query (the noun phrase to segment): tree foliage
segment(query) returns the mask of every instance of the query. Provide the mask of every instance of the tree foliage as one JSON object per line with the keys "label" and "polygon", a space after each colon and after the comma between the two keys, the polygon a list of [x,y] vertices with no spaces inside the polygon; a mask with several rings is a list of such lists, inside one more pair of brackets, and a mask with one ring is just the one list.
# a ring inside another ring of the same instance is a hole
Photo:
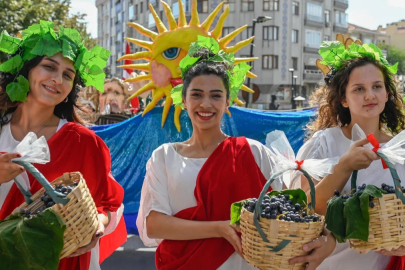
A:
{"label": "tree foliage", "polygon": [[[85,45],[89,50],[97,44],[96,39],[91,38],[84,21],[87,15],[83,13],[80,13],[69,15],[71,0],[0,0],[0,31],[5,30],[12,35],[16,34],[21,30],[28,28],[32,24],[37,23],[41,20],[46,20],[53,21],[56,30],[60,24],[65,27],[77,29],[81,35],[83,39],[86,39]],[[0,62],[3,62],[7,59],[5,54],[1,53],[0,56]]]}
{"label": "tree foliage", "polygon": [[398,74],[401,75],[405,75],[405,50],[399,48],[395,46],[389,46],[386,44],[379,44],[379,47],[383,50],[387,50],[387,60],[390,64],[394,64],[398,61]]}

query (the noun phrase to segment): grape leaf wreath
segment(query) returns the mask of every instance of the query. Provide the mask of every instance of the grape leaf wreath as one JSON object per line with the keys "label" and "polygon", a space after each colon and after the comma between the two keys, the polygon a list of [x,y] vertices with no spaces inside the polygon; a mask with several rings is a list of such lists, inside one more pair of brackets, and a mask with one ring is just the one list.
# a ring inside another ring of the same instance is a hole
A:
{"label": "grape leaf wreath", "polygon": [[[190,47],[187,55],[180,61],[179,66],[181,70],[183,82],[188,70],[197,63],[200,58],[199,56],[195,57],[196,53],[203,48],[207,49],[214,55],[201,61],[210,62],[216,62],[223,63],[227,69],[227,73],[229,82],[230,94],[230,105],[232,105],[232,101],[236,98],[238,93],[246,78],[246,73],[250,70],[250,66],[243,62],[234,66],[235,58],[233,53],[227,53],[220,49],[218,42],[212,38],[202,36],[198,36],[197,41],[190,44]],[[171,92],[171,96],[175,105],[184,109],[182,101],[182,95],[183,83],[175,87]]]}
{"label": "grape leaf wreath", "polygon": [[0,70],[3,74],[14,76],[14,80],[6,86],[6,91],[12,102],[25,102],[29,91],[29,83],[26,77],[19,74],[25,62],[33,59],[38,56],[46,56],[50,57],[62,51],[62,56],[74,61],[74,66],[81,79],[83,84],[87,86],[93,86],[102,93],[104,90],[104,82],[105,74],[103,70],[106,66],[109,57],[111,52],[99,46],[96,46],[90,50],[85,47],[78,30],[61,27],[60,25],[58,35],[54,30],[53,22],[43,21],[38,24],[34,24],[22,31],[21,38],[16,38],[9,35],[4,29],[0,36],[0,51],[5,52],[12,57],[0,65]]}

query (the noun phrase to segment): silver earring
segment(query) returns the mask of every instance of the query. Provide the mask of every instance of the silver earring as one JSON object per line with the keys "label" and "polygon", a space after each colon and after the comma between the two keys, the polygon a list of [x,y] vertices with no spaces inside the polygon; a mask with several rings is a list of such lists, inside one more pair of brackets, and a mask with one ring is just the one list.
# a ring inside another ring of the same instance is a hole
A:
{"label": "silver earring", "polygon": [[68,101],[68,97],[66,97],[66,99],[62,102],[67,103]]}
{"label": "silver earring", "polygon": [[394,96],[392,94],[390,97],[391,102],[392,101],[394,100]]}

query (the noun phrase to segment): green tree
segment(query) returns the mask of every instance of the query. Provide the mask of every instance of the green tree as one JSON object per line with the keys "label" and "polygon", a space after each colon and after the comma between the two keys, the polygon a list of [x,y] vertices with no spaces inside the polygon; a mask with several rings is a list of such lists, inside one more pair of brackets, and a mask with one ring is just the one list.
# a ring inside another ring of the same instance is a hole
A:
{"label": "green tree", "polygon": [[[84,21],[87,15],[80,13],[72,15],[69,15],[69,13],[71,2],[70,0],[0,0],[0,31],[5,30],[11,35],[15,35],[19,31],[27,28],[34,23],[39,23],[40,20],[48,20],[53,21],[56,29],[61,25],[65,27],[74,28],[79,31],[83,39],[86,39],[85,45],[90,49],[96,45],[97,41],[90,37],[90,33],[87,32],[86,25]],[[0,53],[0,63],[7,59],[5,53]]]}
{"label": "green tree", "polygon": [[385,50],[387,50],[387,60],[390,64],[394,64],[398,62],[398,74],[403,75],[405,74],[405,50],[400,49],[394,46],[389,46],[386,44],[379,44],[380,49]]}

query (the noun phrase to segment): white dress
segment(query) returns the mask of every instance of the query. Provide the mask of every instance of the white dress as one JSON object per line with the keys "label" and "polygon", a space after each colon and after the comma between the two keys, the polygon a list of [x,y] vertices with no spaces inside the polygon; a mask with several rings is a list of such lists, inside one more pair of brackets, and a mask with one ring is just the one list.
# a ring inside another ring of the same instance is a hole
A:
{"label": "white dress", "polygon": [[[10,127],[10,123],[5,124],[0,131],[0,152],[9,152],[13,151],[20,142],[14,139]],[[115,212],[111,212],[111,217],[109,225],[105,229],[104,235],[107,235],[115,230],[123,214],[124,206],[123,205]],[[89,270],[100,270],[99,259],[99,243],[97,243],[95,247],[91,251],[91,258]],[[14,183],[14,180],[0,185],[0,209],[1,209],[8,194],[11,188]],[[24,172],[15,179],[27,190],[30,190],[30,185],[27,174],[28,173]],[[57,128],[57,132],[62,128],[64,124],[68,123],[66,119],[60,119],[59,124]],[[12,117],[9,114],[8,117]]]}
{"label": "white dress", "polygon": [[[360,269],[385,270],[392,256],[386,256],[373,252],[361,255],[349,247],[349,242],[344,243],[338,243],[334,251],[316,270]],[[311,139],[306,142],[300,150],[302,153],[297,159],[299,160],[311,158],[324,159],[322,158],[342,157],[348,150],[352,141],[345,137],[340,127],[335,127],[316,132]],[[393,186],[393,181],[389,169],[383,169],[381,160],[377,160],[372,162],[370,166],[366,169],[358,171],[357,186],[361,186],[363,183],[370,184],[381,187],[382,182]],[[405,180],[405,167],[401,165],[395,165],[400,179]],[[350,178],[344,188],[342,193],[350,193],[351,187]]]}
{"label": "white dress", "polygon": [[[174,215],[180,211],[197,205],[194,193],[197,177],[201,169],[207,158],[187,158],[182,156],[177,153],[172,144],[168,143],[161,146],[154,151],[146,166],[146,174],[142,189],[140,207],[136,223],[140,237],[146,246],[157,246],[163,239],[151,239],[147,237],[146,226],[146,218],[152,210],[160,212],[169,215]],[[274,162],[273,159],[274,155],[263,145],[258,141],[247,139],[251,147],[255,160],[266,179],[270,178]],[[230,270],[257,269],[247,264],[236,252],[224,263],[218,269],[222,270]],[[272,185],[272,189],[279,190],[282,188],[282,182],[278,178]]]}

